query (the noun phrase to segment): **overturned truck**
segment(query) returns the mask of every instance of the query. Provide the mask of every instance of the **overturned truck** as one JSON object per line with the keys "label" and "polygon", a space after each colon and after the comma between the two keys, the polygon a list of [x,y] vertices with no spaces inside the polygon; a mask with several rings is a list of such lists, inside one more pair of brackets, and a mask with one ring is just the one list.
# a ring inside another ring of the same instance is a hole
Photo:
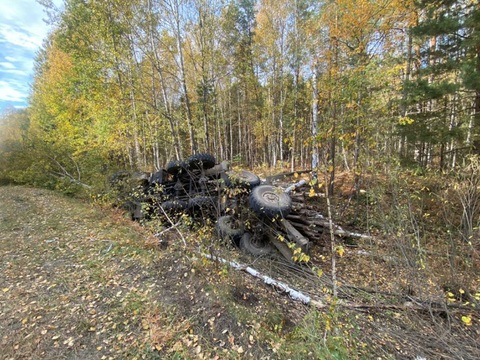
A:
{"label": "overturned truck", "polygon": [[[300,255],[308,253],[312,242],[319,238],[324,228],[328,226],[328,222],[317,212],[310,210],[305,204],[305,193],[294,191],[306,186],[306,181],[302,180],[285,188],[273,185],[270,177],[263,183],[258,176],[246,170],[230,170],[227,162],[217,163],[213,155],[206,153],[197,153],[182,161],[171,160],[165,168],[152,174],[138,173],[134,175],[135,187],[124,200],[123,205],[129,212],[133,220],[158,218],[173,227],[182,214],[187,214],[200,221],[213,220],[219,237],[232,243],[243,251],[255,256],[267,255],[277,250],[289,260],[293,260]],[[118,189],[130,175],[124,171],[110,177],[110,184]],[[336,226],[335,230],[338,235],[352,235]]]}

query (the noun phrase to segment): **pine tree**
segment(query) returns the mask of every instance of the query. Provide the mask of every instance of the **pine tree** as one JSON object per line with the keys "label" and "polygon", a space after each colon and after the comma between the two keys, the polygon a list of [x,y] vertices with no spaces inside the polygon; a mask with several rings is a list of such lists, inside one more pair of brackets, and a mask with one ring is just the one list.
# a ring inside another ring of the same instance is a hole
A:
{"label": "pine tree", "polygon": [[480,99],[479,62],[478,9],[471,0],[424,0],[416,3],[419,16],[418,24],[412,30],[414,41],[413,78],[405,83],[405,90],[407,94],[407,120],[401,122],[400,130],[414,146],[416,159],[423,166],[437,162],[441,168],[448,163],[455,165],[457,150],[466,147],[478,149]]}

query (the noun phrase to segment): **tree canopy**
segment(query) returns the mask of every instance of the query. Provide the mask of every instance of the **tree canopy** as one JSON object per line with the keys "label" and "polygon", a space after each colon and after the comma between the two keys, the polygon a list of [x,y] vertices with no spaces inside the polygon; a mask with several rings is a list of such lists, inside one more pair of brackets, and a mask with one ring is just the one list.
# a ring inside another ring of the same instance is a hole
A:
{"label": "tree canopy", "polygon": [[213,153],[217,158],[240,162],[251,166],[260,165],[309,168],[312,152],[330,169],[332,178],[336,168],[352,169],[361,174],[365,158],[397,157],[406,164],[440,168],[454,167],[468,152],[479,152],[480,120],[480,96],[479,11],[473,0],[398,1],[288,0],[281,1],[255,0],[159,0],[107,1],[67,0],[63,12],[57,14],[55,28],[37,57],[25,137],[52,174],[64,174],[77,184],[92,178],[102,169],[127,168],[153,171],[164,166],[168,159],[183,157],[198,151]]}

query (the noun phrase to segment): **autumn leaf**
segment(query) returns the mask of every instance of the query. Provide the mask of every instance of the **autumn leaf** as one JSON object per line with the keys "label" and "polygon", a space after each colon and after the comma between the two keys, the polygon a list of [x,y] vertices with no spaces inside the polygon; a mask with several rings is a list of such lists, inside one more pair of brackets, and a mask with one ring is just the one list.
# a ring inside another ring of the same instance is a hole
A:
{"label": "autumn leaf", "polygon": [[467,326],[471,326],[472,324],[472,318],[469,316],[462,316],[461,319],[463,323]]}
{"label": "autumn leaf", "polygon": [[453,302],[457,301],[455,299],[455,295],[451,292],[447,292],[447,301],[449,302]]}

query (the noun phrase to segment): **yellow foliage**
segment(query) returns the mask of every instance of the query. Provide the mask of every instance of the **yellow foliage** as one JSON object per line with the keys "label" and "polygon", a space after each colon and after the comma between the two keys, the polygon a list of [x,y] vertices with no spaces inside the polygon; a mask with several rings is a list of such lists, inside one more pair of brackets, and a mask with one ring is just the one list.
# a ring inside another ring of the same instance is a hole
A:
{"label": "yellow foliage", "polygon": [[410,125],[414,123],[415,121],[415,120],[409,117],[400,117],[398,121],[399,125]]}
{"label": "yellow foliage", "polygon": [[463,323],[467,326],[471,326],[472,324],[472,320],[471,316],[462,316],[461,319]]}

